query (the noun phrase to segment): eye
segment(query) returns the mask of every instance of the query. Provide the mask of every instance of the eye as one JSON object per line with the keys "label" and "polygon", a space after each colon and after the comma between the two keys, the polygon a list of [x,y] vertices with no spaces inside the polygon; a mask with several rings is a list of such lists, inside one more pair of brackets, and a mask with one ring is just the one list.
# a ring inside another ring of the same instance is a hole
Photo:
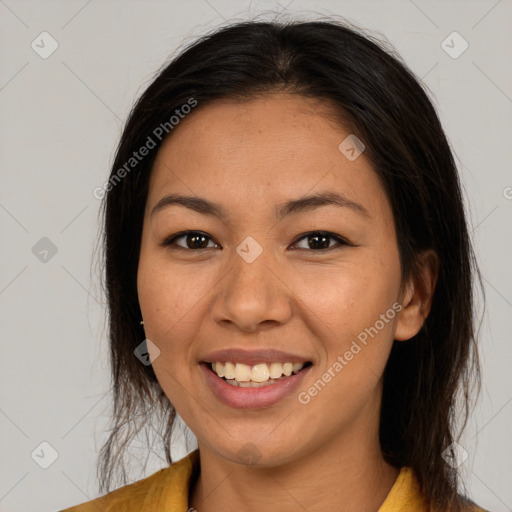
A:
{"label": "eye", "polygon": [[[319,231],[314,232],[310,232],[303,235],[293,244],[295,246],[301,240],[310,240],[306,243],[306,247],[298,247],[301,249],[312,250],[315,252],[325,251],[338,248],[340,246],[354,246],[352,244],[342,237],[331,232]],[[335,241],[335,245],[330,245],[330,241]]]}
{"label": "eye", "polygon": [[[160,245],[164,246],[175,245],[180,249],[187,250],[203,249],[207,249],[212,248],[212,246],[208,247],[208,240],[213,241],[209,236],[201,232],[197,231],[186,231],[173,235],[168,238],[162,243]],[[185,245],[176,244],[176,240],[185,239]],[[214,246],[219,246],[214,243]]]}
{"label": "eye", "polygon": [[[211,237],[200,231],[184,231],[171,236],[159,245],[166,246],[176,246],[176,248],[186,250],[199,250],[219,247],[219,245],[213,241]],[[354,246],[352,243],[340,236],[330,232],[320,231],[314,231],[302,235],[292,246],[297,246],[298,241],[310,239],[306,247],[298,247],[302,250],[309,250],[314,252],[318,252],[331,250],[341,246]],[[177,243],[177,241],[184,239],[184,245]],[[336,242],[331,246],[331,241]],[[214,244],[209,246],[209,242]]]}

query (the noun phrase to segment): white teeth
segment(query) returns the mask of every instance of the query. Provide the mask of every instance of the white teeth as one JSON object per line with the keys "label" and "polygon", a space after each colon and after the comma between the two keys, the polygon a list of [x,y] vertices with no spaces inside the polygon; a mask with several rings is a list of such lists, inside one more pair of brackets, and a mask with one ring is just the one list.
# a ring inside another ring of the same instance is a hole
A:
{"label": "white teeth", "polygon": [[270,376],[269,373],[269,369],[267,365],[268,364],[258,364],[252,367],[251,380],[254,382],[264,382],[268,380]]}
{"label": "white teeth", "polygon": [[293,370],[293,364],[291,363],[284,363],[283,366],[283,374],[286,376],[290,376]]}
{"label": "white teeth", "polygon": [[224,368],[224,377],[227,379],[235,379],[236,373],[236,369],[234,364],[230,362],[226,362]]}
{"label": "white teeth", "polygon": [[281,363],[273,363],[270,365],[269,374],[270,372],[270,377],[274,379],[281,377],[282,373],[282,367]]}
{"label": "white teeth", "polygon": [[226,380],[225,382],[233,386],[238,387],[261,387],[270,385],[276,382],[277,381],[257,382],[252,382],[254,381],[246,382],[239,382],[234,379],[230,380]]}
{"label": "white teeth", "polygon": [[293,372],[296,373],[302,369],[304,365],[303,363],[293,363]]}
{"label": "white teeth", "polygon": [[231,383],[264,383],[270,380],[274,380],[279,379],[284,376],[287,377],[300,371],[305,365],[305,363],[293,363],[289,362],[283,363],[271,363],[270,365],[262,363],[252,366],[241,363],[225,362],[226,363],[216,362],[212,362],[212,369],[219,377],[223,377]]}
{"label": "white teeth", "polygon": [[251,379],[252,374],[250,366],[245,364],[236,363],[235,370],[235,379],[239,382],[249,382]]}
{"label": "white teeth", "polygon": [[214,370],[219,376],[220,377],[224,377],[225,375],[224,368],[222,364],[223,363],[217,362],[215,363],[214,364]]}

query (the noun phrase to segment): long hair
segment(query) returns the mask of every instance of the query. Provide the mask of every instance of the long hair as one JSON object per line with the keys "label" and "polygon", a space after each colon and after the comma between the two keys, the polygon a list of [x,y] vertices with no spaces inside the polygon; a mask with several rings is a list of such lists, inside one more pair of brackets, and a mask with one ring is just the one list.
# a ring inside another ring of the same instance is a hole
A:
{"label": "long hair", "polygon": [[[195,41],[161,69],[133,107],[119,142],[108,183],[100,192],[104,197],[104,230],[103,237],[105,285],[109,311],[109,335],[114,403],[111,433],[100,452],[98,468],[101,490],[108,492],[117,474],[126,485],[124,453],[134,435],[152,422],[161,421],[156,431],[162,432],[162,448],[168,463],[172,463],[170,444],[176,413],[160,386],[151,365],[143,365],[134,355],[134,350],[144,339],[136,282],[143,218],[152,167],[161,142],[180,126],[170,122],[171,116],[188,111],[193,103],[199,109],[219,98],[244,99],[276,91],[324,100],[335,107],[341,123],[365,143],[365,153],[383,185],[393,210],[403,281],[419,273],[417,254],[424,249],[434,249],[439,259],[439,274],[430,313],[419,333],[406,343],[395,341],[385,370],[380,423],[380,444],[385,459],[396,467],[411,466],[429,503],[459,511],[463,500],[457,493],[457,470],[442,457],[466,423],[469,413],[472,383],[481,382],[474,324],[474,277],[481,279],[469,236],[459,177],[450,147],[426,89],[389,45],[341,21],[323,20],[307,22],[242,22],[223,27]],[[150,143],[152,147],[144,158],[133,160],[133,152]]]}

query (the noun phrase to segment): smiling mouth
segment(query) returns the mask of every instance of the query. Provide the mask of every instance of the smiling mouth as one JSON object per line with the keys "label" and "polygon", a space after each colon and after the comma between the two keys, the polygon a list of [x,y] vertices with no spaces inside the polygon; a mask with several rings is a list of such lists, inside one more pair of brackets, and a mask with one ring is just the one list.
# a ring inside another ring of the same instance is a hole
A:
{"label": "smiling mouth", "polygon": [[291,376],[297,374],[312,364],[311,362],[295,363],[288,362],[284,363],[277,362],[269,364],[264,363],[252,365],[227,361],[228,362],[218,362],[206,363],[209,369],[228,384],[238,387],[259,387],[268,386],[289,378]]}

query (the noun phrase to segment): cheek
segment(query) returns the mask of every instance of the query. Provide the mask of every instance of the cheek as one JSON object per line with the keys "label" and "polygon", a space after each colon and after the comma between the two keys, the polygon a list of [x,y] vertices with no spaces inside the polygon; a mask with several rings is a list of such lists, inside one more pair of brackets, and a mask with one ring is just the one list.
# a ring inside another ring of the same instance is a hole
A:
{"label": "cheek", "polygon": [[295,294],[304,306],[304,311],[309,310],[319,325],[323,325],[330,336],[357,336],[361,330],[374,324],[393,304],[396,299],[400,280],[400,272],[399,263],[390,257],[386,263],[382,257],[369,254],[340,263],[327,268],[323,265],[313,265],[306,269],[296,270],[288,276]]}
{"label": "cheek", "polygon": [[139,303],[147,327],[146,334],[154,336],[155,340],[159,339],[166,343],[170,336],[181,339],[185,337],[180,331],[189,328],[205,304],[205,297],[208,291],[213,288],[215,281],[211,273],[203,272],[194,265],[174,265],[165,259],[165,250],[162,254],[152,253],[144,254],[143,250],[140,260],[137,279]]}
{"label": "cheek", "polygon": [[[313,267],[296,280],[295,292],[302,300],[303,318],[309,318],[310,323],[309,327],[322,342],[323,357],[320,363],[322,371],[333,373],[337,376],[343,374],[343,378],[330,379],[338,383],[331,387],[331,392],[343,394],[350,390],[366,393],[372,390],[380,378],[385,367],[394,338],[396,318],[396,300],[400,279],[400,268],[397,254],[391,249],[388,255],[374,253],[329,269]],[[336,360],[340,363],[334,368]]]}
{"label": "cheek", "polygon": [[177,269],[163,260],[160,255],[150,252],[146,254],[142,250],[139,264],[137,280],[139,302],[144,322],[144,330],[146,337],[158,347],[159,353],[152,363],[153,369],[160,385],[171,402],[179,411],[188,410],[187,390],[191,389],[189,357],[191,342],[198,324],[194,319],[203,305],[200,300],[205,291],[200,289],[200,281],[189,274],[192,270]]}
{"label": "cheek", "polygon": [[184,362],[187,357],[187,340],[191,338],[186,328],[188,316],[193,314],[193,305],[196,294],[194,290],[194,281],[189,287],[183,272],[174,272],[171,266],[159,260],[159,255],[152,253],[145,254],[142,250],[139,264],[137,282],[139,303],[144,321],[144,331],[146,338],[156,345],[160,353],[153,363],[153,368],[162,387],[170,398],[175,394],[172,390],[176,387],[175,379],[181,380],[179,373],[185,368]]}

